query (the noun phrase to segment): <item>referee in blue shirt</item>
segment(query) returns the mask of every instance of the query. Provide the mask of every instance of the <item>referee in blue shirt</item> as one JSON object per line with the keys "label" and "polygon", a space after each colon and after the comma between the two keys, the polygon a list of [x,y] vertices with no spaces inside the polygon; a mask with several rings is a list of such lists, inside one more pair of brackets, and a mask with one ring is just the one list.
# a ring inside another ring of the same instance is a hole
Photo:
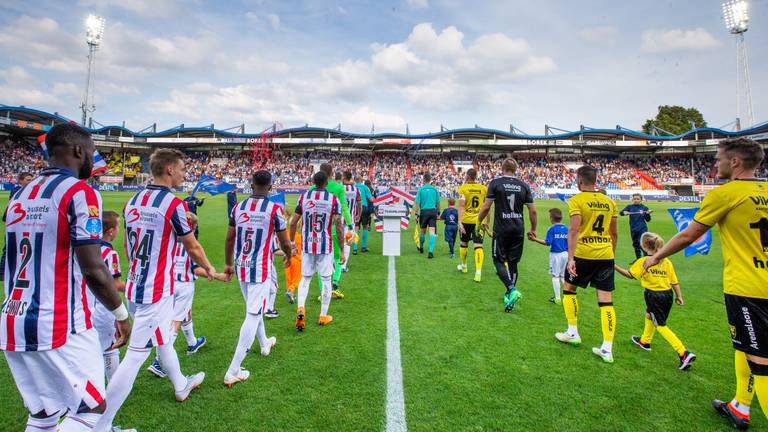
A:
{"label": "referee in blue shirt", "polygon": [[645,255],[640,245],[640,241],[642,234],[648,231],[647,222],[651,222],[651,214],[654,211],[642,204],[642,195],[638,194],[634,194],[632,197],[632,203],[624,208],[620,213],[621,216],[629,216],[630,220],[630,227],[632,243],[637,260],[638,259]]}

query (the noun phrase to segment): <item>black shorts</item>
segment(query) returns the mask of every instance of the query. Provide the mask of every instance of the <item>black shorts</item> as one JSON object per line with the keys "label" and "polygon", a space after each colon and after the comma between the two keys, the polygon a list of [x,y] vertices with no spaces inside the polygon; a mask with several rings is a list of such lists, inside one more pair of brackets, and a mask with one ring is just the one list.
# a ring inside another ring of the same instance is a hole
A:
{"label": "black shorts", "polygon": [[577,276],[573,277],[566,269],[565,276],[565,281],[578,287],[585,288],[589,285],[599,290],[606,291],[613,291],[615,287],[614,282],[614,260],[595,260],[583,259],[576,257],[575,260]]}
{"label": "black shorts", "polygon": [[436,228],[437,224],[438,213],[436,209],[431,209],[427,210],[422,210],[420,213],[419,221],[421,229],[425,229],[428,227],[432,228]]}
{"label": "black shorts", "polygon": [[655,326],[665,326],[674,301],[673,290],[655,291],[646,289],[644,292],[644,297],[646,305],[646,311],[650,316]]}
{"label": "black shorts", "polygon": [[768,358],[768,300],[725,294],[725,305],[730,329],[730,333],[734,349],[750,355]]}
{"label": "black shorts", "polygon": [[360,221],[358,225],[363,226],[370,226],[371,214],[367,206],[363,206],[361,210],[361,212]]}
{"label": "black shorts", "polygon": [[463,243],[469,243],[470,239],[474,243],[475,247],[482,247],[483,241],[484,239],[482,227],[479,227],[475,224],[461,223],[465,231],[460,237],[460,241]]}
{"label": "black shorts", "polygon": [[494,233],[492,244],[492,252],[494,260],[513,263],[519,262],[522,257],[524,241],[524,237],[514,234]]}

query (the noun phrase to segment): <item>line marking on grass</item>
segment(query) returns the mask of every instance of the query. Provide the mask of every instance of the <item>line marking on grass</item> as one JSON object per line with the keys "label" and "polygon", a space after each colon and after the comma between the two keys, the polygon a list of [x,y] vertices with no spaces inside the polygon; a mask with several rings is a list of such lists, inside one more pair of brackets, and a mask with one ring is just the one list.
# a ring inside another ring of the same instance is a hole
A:
{"label": "line marking on grass", "polygon": [[401,360],[397,294],[395,264],[395,257],[390,255],[388,265],[387,319],[387,389],[386,412],[386,432],[403,432],[407,431],[403,385],[403,378]]}

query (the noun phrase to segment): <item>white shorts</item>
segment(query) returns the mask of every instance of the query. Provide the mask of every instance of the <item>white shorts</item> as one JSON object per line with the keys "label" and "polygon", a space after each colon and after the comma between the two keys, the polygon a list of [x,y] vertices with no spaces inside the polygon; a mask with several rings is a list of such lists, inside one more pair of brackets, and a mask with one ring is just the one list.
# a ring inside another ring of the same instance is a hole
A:
{"label": "white shorts", "polygon": [[271,285],[270,289],[271,291],[269,292],[276,292],[278,287],[278,276],[276,268],[272,262],[272,265],[270,279]]}
{"label": "white shorts", "polygon": [[246,305],[246,309],[247,313],[258,315],[266,311],[266,304],[269,293],[271,282],[267,281],[263,283],[256,283],[240,282],[242,292]]}
{"label": "white shorts", "polygon": [[173,321],[187,321],[191,319],[191,312],[195,290],[195,282],[177,282],[175,284],[173,314]]}
{"label": "white shorts", "polygon": [[553,277],[564,277],[567,264],[568,260],[568,251],[563,251],[565,252],[550,253],[550,262],[549,266],[550,270],[550,275]]}
{"label": "white shorts", "polygon": [[302,257],[301,266],[303,277],[312,277],[316,273],[321,277],[331,277],[333,274],[335,264],[333,254],[315,254],[305,253]]}
{"label": "white shorts", "polygon": [[116,323],[114,314],[111,312],[97,300],[95,300],[91,318],[94,327],[97,331],[101,350],[103,352],[113,345],[116,340]]}
{"label": "white shorts", "polygon": [[169,341],[171,325],[173,318],[173,312],[174,300],[172,296],[166,296],[156,303],[152,304],[135,304],[134,322],[130,339],[129,348],[138,351],[150,350],[153,346],[159,346],[164,344]]}
{"label": "white shorts", "polygon": [[44,410],[47,415],[58,413],[62,415],[69,409],[76,413],[82,401],[90,408],[94,408],[102,403],[106,394],[104,382],[104,363],[99,344],[98,332],[93,328],[77,334],[69,334],[65,345],[53,350],[21,352],[5,352],[7,362],[26,407],[30,413],[37,413]]}

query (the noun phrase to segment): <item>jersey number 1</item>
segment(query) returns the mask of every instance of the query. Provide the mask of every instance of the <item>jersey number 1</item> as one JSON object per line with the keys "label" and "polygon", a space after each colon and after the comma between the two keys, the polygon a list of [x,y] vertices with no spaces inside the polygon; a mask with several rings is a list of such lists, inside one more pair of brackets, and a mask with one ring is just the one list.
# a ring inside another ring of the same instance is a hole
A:
{"label": "jersey number 1", "polygon": [[760,237],[760,241],[763,252],[768,252],[768,219],[762,217],[760,220],[754,223],[750,223],[750,228],[759,230]]}

